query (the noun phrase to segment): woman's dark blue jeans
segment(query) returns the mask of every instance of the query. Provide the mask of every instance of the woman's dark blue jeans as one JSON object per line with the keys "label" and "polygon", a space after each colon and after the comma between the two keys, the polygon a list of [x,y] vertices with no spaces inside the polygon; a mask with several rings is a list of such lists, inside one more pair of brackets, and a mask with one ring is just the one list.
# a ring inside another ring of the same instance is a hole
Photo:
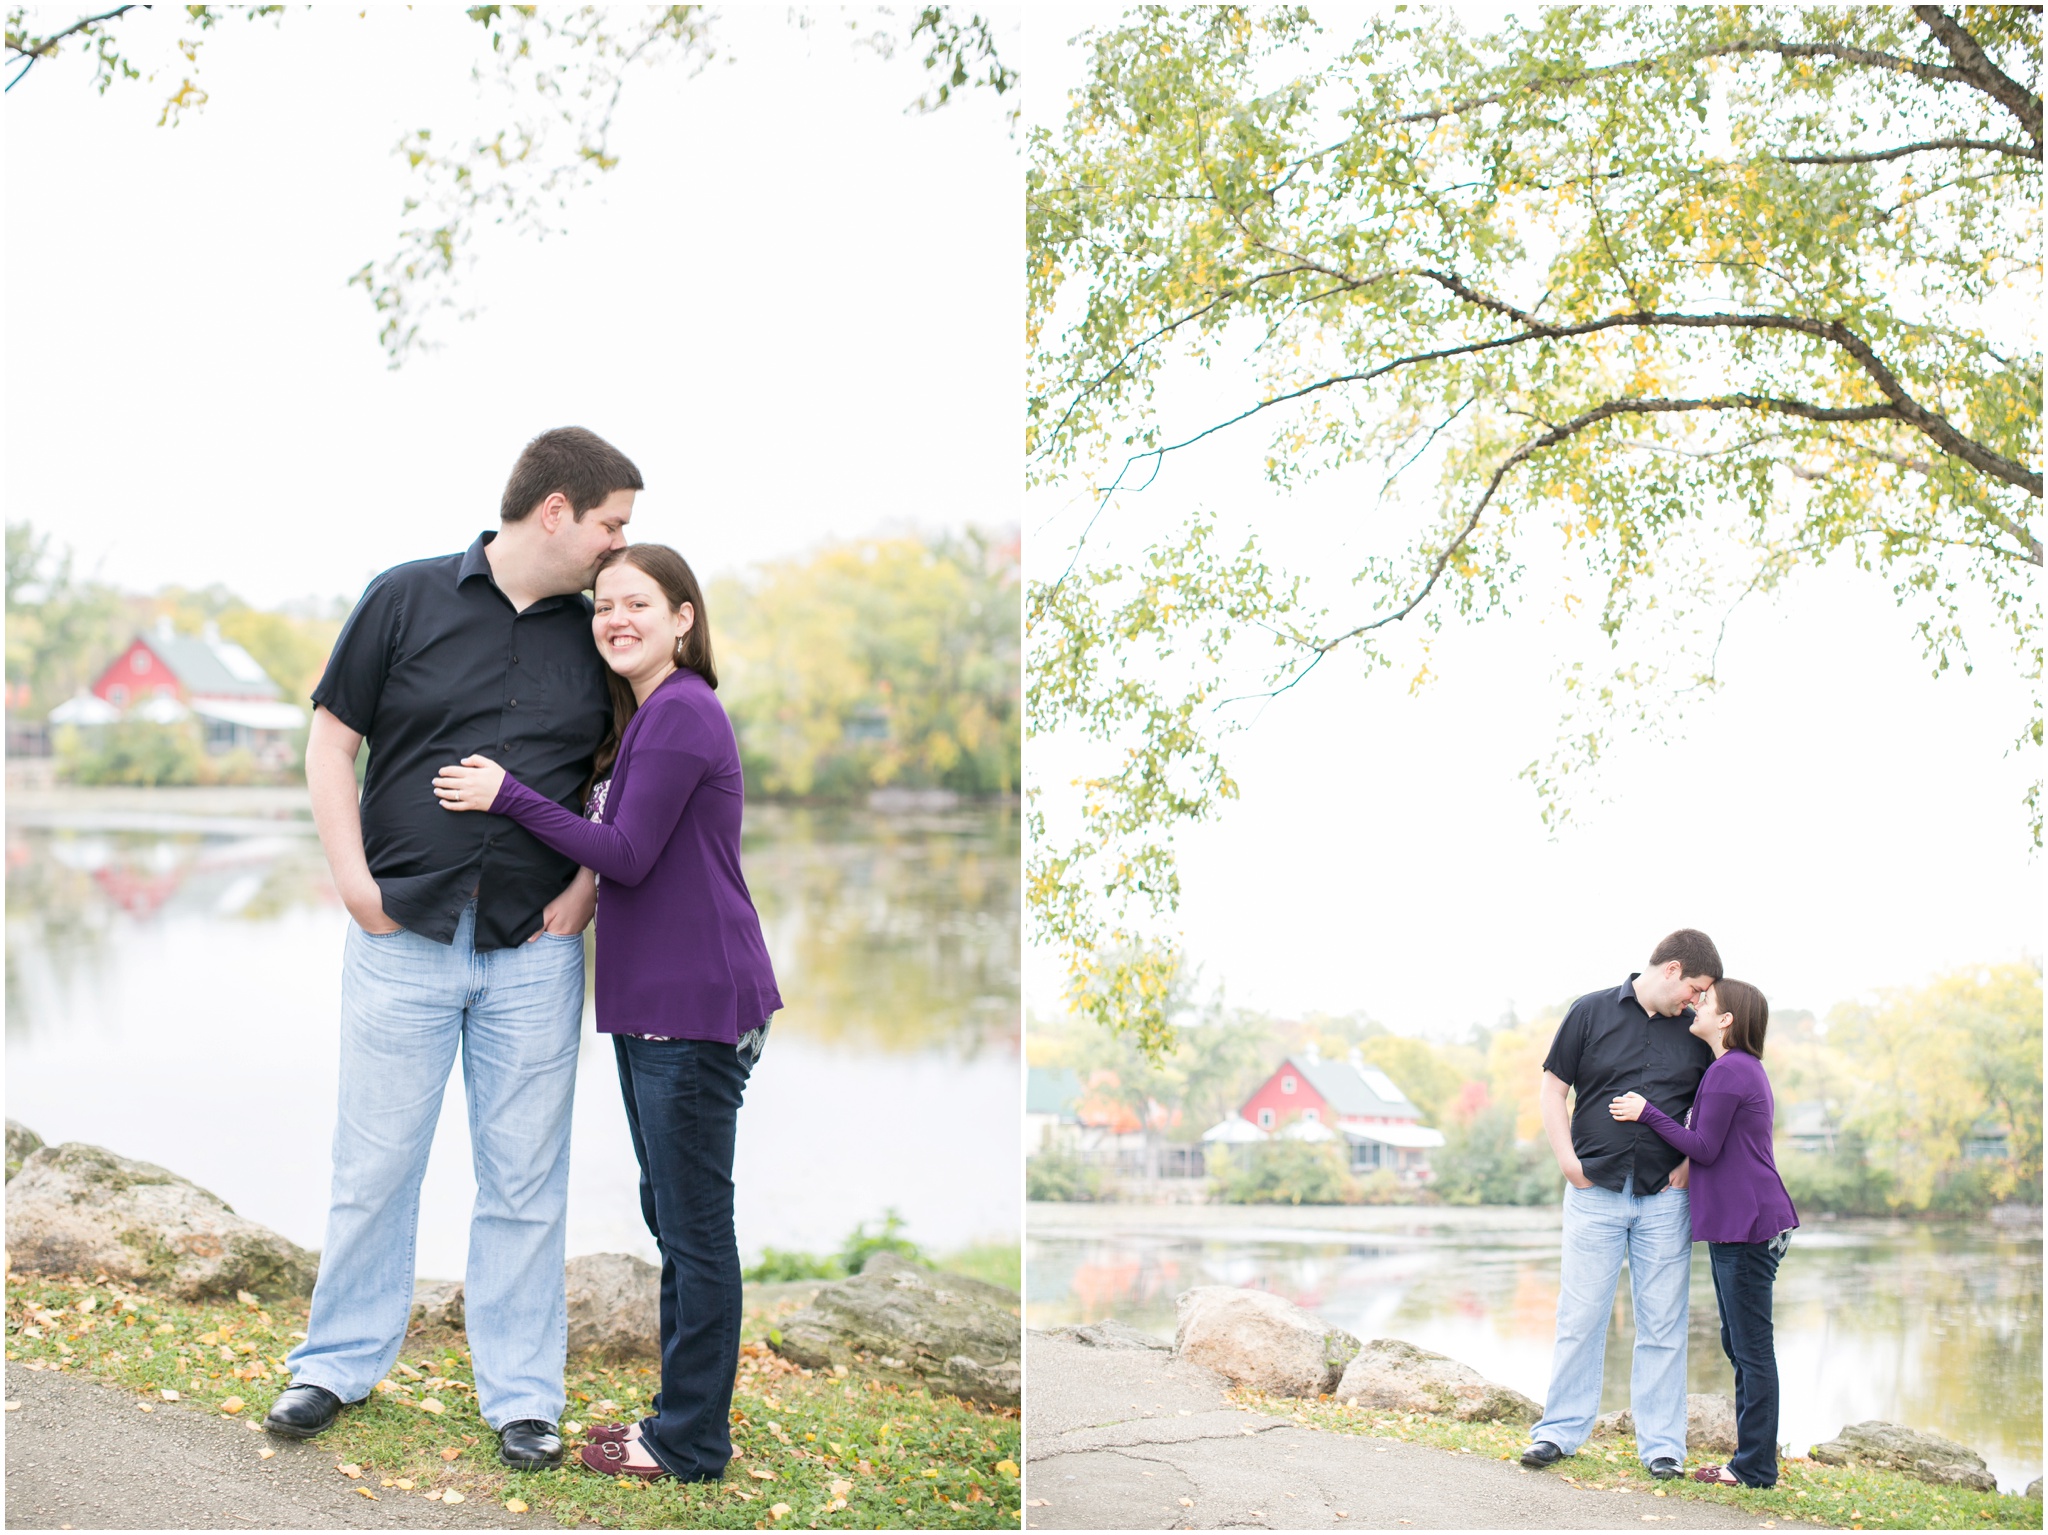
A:
{"label": "woman's dark blue jeans", "polygon": [[660,1386],[640,1439],[657,1462],[681,1480],[717,1480],[732,1456],[729,1417],[740,1339],[742,1284],[734,1224],[733,1166],[737,1116],[756,1049],[696,1040],[646,1040],[616,1034],[615,1049],[628,1123],[641,1174],[640,1191],[644,1218],[662,1253],[659,1310]]}
{"label": "woman's dark blue jeans", "polygon": [[1710,1263],[1721,1322],[1721,1344],[1734,1369],[1738,1449],[1727,1468],[1744,1485],[1760,1488],[1774,1487],[1778,1478],[1776,1455],[1779,1409],[1779,1384],[1775,1357],[1772,1308],[1774,1281],[1790,1232],[1763,1243],[1709,1243]]}

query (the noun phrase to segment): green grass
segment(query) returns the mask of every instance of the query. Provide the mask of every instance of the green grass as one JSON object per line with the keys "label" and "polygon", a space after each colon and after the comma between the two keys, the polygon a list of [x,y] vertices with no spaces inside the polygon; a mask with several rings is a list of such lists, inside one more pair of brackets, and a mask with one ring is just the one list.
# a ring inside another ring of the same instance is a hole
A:
{"label": "green grass", "polygon": [[[1019,1523],[1020,1416],[851,1377],[801,1370],[768,1351],[760,1337],[799,1301],[780,1298],[748,1310],[733,1415],[735,1462],[719,1484],[637,1483],[600,1476],[573,1465],[547,1473],[513,1473],[496,1463],[496,1436],[478,1415],[465,1339],[457,1330],[414,1330],[387,1385],[318,1438],[317,1448],[360,1476],[337,1472],[337,1484],[380,1500],[456,1492],[465,1501],[503,1505],[514,1499],[567,1527],[585,1522],[608,1528],[991,1528]],[[138,1409],[166,1410],[161,1393],[175,1390],[181,1403],[254,1424],[289,1379],[282,1361],[305,1327],[305,1303],[178,1302],[119,1283],[8,1275],[6,1297],[7,1359],[98,1379],[136,1392]],[[569,1360],[564,1431],[573,1452],[584,1426],[642,1416],[657,1382],[651,1362],[580,1357]],[[249,1455],[271,1446],[268,1437],[251,1431]]]}
{"label": "green grass", "polygon": [[[2027,1498],[1939,1487],[1887,1470],[1826,1465],[1803,1458],[1781,1458],[1779,1482],[1770,1490],[1731,1489],[1685,1479],[1659,1483],[1640,1464],[1633,1438],[1595,1439],[1553,1470],[1534,1474],[1557,1476],[1587,1489],[1635,1488],[1663,1498],[1721,1503],[1754,1514],[1760,1523],[1858,1529],[2042,1528],[2042,1503]],[[1529,1441],[1526,1428],[1495,1423],[1471,1423],[1419,1414],[1391,1414],[1323,1399],[1308,1401],[1239,1390],[1230,1394],[1241,1405],[1331,1431],[1431,1445],[1453,1452],[1504,1460],[1516,1460]],[[1688,1457],[1688,1472],[1714,1457]]]}
{"label": "green grass", "polygon": [[1022,1252],[1020,1244],[1012,1243],[984,1243],[973,1245],[942,1259],[934,1260],[932,1266],[942,1271],[958,1273],[1022,1293]]}

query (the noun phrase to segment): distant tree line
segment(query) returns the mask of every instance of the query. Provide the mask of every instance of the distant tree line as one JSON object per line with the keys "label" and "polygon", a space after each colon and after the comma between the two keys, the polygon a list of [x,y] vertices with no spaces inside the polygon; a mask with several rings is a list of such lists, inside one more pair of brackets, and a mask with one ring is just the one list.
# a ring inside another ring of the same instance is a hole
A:
{"label": "distant tree line", "polygon": [[[721,672],[721,695],[734,720],[751,794],[763,797],[844,801],[884,787],[945,789],[976,796],[1014,793],[1019,774],[1019,548],[1016,536],[971,527],[962,532],[838,542],[712,583],[707,599]],[[304,703],[313,691],[350,604],[340,600],[259,609],[218,585],[134,594],[77,571],[72,556],[25,522],[7,526],[7,705],[11,723],[44,720],[52,708],[89,687],[136,636],[166,617],[179,632],[198,632],[206,622],[250,653],[290,699]],[[154,784],[241,781],[237,766],[207,759],[195,727],[131,721],[64,742],[63,772],[76,782]]]}
{"label": "distant tree line", "polygon": [[[2042,1198],[2042,966],[2030,960],[1969,967],[1832,1008],[1824,1018],[1788,1008],[1774,1018],[1764,1053],[1776,1096],[1778,1165],[1800,1210],[1810,1215],[1971,1214],[2003,1200],[2038,1205]],[[1230,1202],[1373,1203],[1418,1197],[1450,1204],[1531,1204],[1557,1201],[1563,1184],[1541,1130],[1538,1093],[1541,1065],[1564,1009],[1473,1028],[1463,1040],[1437,1041],[1394,1033],[1364,1016],[1315,1016],[1287,1022],[1211,1000],[1198,1004],[1184,975],[1176,975],[1172,1005],[1177,1044],[1155,1064],[1132,1034],[1112,1035],[1080,1019],[1034,1020],[1030,1035],[1031,1065],[1073,1068],[1088,1085],[1087,1104],[1121,1103],[1168,1140],[1190,1142],[1237,1110],[1284,1056],[1314,1046],[1327,1058],[1352,1051],[1388,1074],[1447,1140],[1430,1158],[1435,1177],[1421,1194],[1397,1188],[1391,1176],[1352,1176],[1337,1145],[1289,1142],[1208,1156],[1216,1196]],[[1069,1154],[1035,1156],[1028,1172],[1032,1198],[1099,1198],[1102,1183]],[[1787,1133],[1796,1109],[1813,1120],[1805,1150]]]}

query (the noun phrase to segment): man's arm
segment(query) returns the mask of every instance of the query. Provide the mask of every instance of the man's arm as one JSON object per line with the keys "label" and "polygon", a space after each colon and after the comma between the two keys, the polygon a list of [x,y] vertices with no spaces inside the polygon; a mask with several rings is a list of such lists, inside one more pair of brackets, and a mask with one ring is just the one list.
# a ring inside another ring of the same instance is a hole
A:
{"label": "man's arm", "polygon": [[315,825],[338,892],[351,917],[368,933],[380,935],[397,931],[401,925],[386,917],[379,888],[368,867],[362,840],[355,763],[363,738],[324,707],[316,707],[308,737],[305,771]]}
{"label": "man's arm", "polygon": [[1540,1103],[1542,1123],[1555,1157],[1568,1182],[1581,1189],[1590,1187],[1572,1143],[1568,1102],[1569,1085],[1547,1069],[1543,1074]]}

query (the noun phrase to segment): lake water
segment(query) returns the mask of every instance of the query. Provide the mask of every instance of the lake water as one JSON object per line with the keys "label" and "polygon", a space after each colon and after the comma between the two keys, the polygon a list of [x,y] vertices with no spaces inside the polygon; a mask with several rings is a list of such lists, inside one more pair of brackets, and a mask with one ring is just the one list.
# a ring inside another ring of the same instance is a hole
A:
{"label": "lake water", "polygon": [[[8,796],[6,1113],[50,1141],[82,1140],[171,1168],[307,1247],[323,1242],[337,1069],[339,964],[347,924],[297,792],[272,790],[55,791]],[[786,1006],[746,1095],[736,1167],[740,1246],[832,1251],[855,1223],[898,1208],[912,1238],[940,1253],[981,1240],[1015,1240],[1020,1218],[1017,820],[1013,810],[981,808],[904,815],[749,807],[744,857]],[[626,1251],[652,1260],[609,1040],[596,1036],[587,1012],[574,1125],[568,1252]],[[459,1064],[452,1076],[423,1193],[418,1269],[424,1276],[461,1276],[473,1189]]]}
{"label": "lake water", "polygon": [[[1541,1401],[1547,1388],[1561,1248],[1556,1211],[1032,1205],[1027,1214],[1027,1321],[1037,1328],[1112,1317],[1171,1338],[1176,1294],[1198,1284],[1250,1286],[1278,1293],[1361,1337],[1393,1336],[1450,1356]],[[1876,1418],[1943,1433],[1982,1453],[2006,1491],[2018,1491],[2042,1472],[2042,1252],[2040,1227],[1818,1220],[1797,1232],[1777,1281],[1774,1314],[1781,1381],[1781,1439],[1801,1452],[1850,1423]],[[1714,1297],[1704,1252],[1696,1248],[1691,1299],[1690,1390],[1732,1393],[1732,1372],[1720,1349]],[[1632,1323],[1625,1275],[1608,1341],[1603,1410],[1626,1407]]]}

